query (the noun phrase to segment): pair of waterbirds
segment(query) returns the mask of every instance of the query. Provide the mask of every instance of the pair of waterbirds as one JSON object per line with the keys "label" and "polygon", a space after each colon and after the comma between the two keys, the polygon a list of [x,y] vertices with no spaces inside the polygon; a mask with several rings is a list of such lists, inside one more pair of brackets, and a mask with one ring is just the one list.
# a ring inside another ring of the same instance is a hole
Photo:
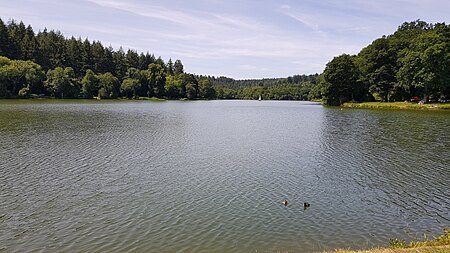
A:
{"label": "pair of waterbirds", "polygon": [[[311,206],[309,202],[304,202],[304,208],[309,208]],[[286,199],[285,198],[282,202],[283,205],[286,206],[289,204],[288,200]]]}

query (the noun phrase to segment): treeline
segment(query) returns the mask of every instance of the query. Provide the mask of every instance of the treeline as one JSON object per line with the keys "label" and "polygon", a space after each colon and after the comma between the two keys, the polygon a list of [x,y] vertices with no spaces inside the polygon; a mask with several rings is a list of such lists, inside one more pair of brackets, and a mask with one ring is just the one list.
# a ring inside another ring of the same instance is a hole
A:
{"label": "treeline", "polygon": [[221,77],[202,76],[185,73],[183,64],[180,60],[164,62],[161,58],[148,53],[139,53],[133,50],[124,51],[121,47],[117,52],[111,46],[107,47],[103,46],[101,42],[78,38],[66,38],[58,31],[44,29],[36,34],[30,25],[26,26],[23,22],[10,21],[6,25],[0,18],[0,97],[6,98],[15,97],[26,98],[32,96],[49,96],[57,98],[85,98],[152,97],[174,99],[257,99],[260,95],[265,99],[306,100],[312,85],[318,82],[318,74],[312,75],[296,75],[285,78],[243,80]]}
{"label": "treeline", "polygon": [[217,99],[257,99],[260,97],[266,100],[309,100],[314,98],[311,93],[312,87],[316,86],[319,81],[319,74],[314,74],[312,75],[296,75],[283,78],[246,79],[242,80],[237,80],[232,78],[221,76],[222,77],[206,76],[196,76],[200,79],[207,79],[211,81],[216,91]]}
{"label": "treeline", "polygon": [[65,38],[59,31],[39,31],[36,35],[31,26],[25,26],[23,22],[9,21],[6,25],[0,18],[0,97],[29,97],[36,94],[58,98],[85,98],[152,97],[174,99],[257,99],[260,95],[263,99],[282,100],[310,100],[321,99],[330,105],[338,105],[348,101],[402,101],[417,97],[427,100],[450,99],[450,26],[443,23],[430,24],[419,20],[402,24],[394,34],[379,38],[355,55],[343,54],[330,61],[322,74],[306,75],[297,75],[281,78],[238,80],[226,77],[216,77],[196,75],[185,73],[183,64],[179,59],[174,62],[170,59],[166,62],[150,53],[139,53],[133,50],[114,50],[111,46],[105,47],[101,42],[78,38]]}
{"label": "treeline", "polygon": [[215,88],[217,93],[217,99],[257,99],[260,97],[265,100],[305,100],[303,101],[314,99],[310,94],[312,89],[315,85],[310,83],[294,84],[281,84],[273,86],[254,86],[246,87],[235,89],[219,86]]}
{"label": "treeline", "polygon": [[411,22],[406,22],[400,26],[394,34],[382,37],[374,41],[356,55],[350,55],[344,54],[335,58],[328,63],[317,86],[313,87],[311,91],[312,97],[323,99],[328,105],[339,105],[348,101],[354,101],[358,102],[378,100],[385,101],[405,101],[417,96],[425,102],[444,98],[448,99],[450,95],[450,26],[443,23],[431,24],[418,20]]}
{"label": "treeline", "polygon": [[203,78],[205,77],[211,80],[214,86],[217,86],[234,89],[236,90],[241,88],[257,86],[271,87],[272,86],[281,86],[285,85],[298,84],[309,83],[314,84],[318,83],[319,78],[319,74],[315,74],[311,75],[297,75],[291,76],[284,78],[273,78],[255,79],[251,79],[237,80],[232,78],[221,76],[222,77],[200,76],[198,77]]}
{"label": "treeline", "polygon": [[185,98],[192,99],[202,98],[209,99],[217,97],[211,81],[206,78],[199,79],[195,76],[184,72],[184,66],[180,60],[164,62],[160,57],[156,58],[153,54],[145,54],[130,50],[125,51],[121,48],[116,51],[110,46],[105,48],[99,40],[91,42],[87,39],[75,38],[66,38],[58,31],[39,31],[36,35],[30,25],[25,26],[23,22],[10,21],[7,25],[0,18],[0,97],[27,97],[33,94],[40,94],[57,98],[91,98],[95,97],[104,98],[131,97]]}

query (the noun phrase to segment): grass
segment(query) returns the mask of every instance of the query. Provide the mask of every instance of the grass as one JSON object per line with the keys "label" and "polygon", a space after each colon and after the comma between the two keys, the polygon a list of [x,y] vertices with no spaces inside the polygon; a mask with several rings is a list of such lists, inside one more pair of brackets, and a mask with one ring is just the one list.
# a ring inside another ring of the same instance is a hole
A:
{"label": "grass", "polygon": [[419,110],[450,110],[450,103],[439,103],[421,104],[409,102],[366,102],[364,103],[344,103],[341,107],[348,108],[357,108],[380,109],[398,109]]}
{"label": "grass", "polygon": [[331,251],[334,253],[446,253],[450,252],[450,245],[447,245],[443,246],[424,246],[412,248],[398,248],[394,249],[390,248],[381,248],[366,250],[357,251],[345,250],[341,250]]}
{"label": "grass", "polygon": [[139,97],[135,99],[139,100],[143,100],[158,101],[167,101],[166,99],[154,97],[149,97],[151,98],[147,97]]}
{"label": "grass", "polygon": [[366,250],[362,250],[356,251],[339,249],[331,252],[338,253],[446,253],[450,252],[450,229],[445,228],[442,235],[434,239],[422,241],[411,241],[408,245],[404,240],[392,239],[390,241],[390,247],[386,248],[377,248]]}

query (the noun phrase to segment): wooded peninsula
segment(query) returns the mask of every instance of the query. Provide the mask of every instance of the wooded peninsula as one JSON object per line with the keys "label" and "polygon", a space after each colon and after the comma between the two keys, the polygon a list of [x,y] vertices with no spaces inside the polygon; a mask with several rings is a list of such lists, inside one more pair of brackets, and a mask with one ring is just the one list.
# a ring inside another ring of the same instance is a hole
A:
{"label": "wooded peninsula", "polygon": [[450,26],[443,23],[432,24],[419,20],[403,23],[393,34],[379,38],[363,49],[356,55],[343,54],[332,59],[321,74],[297,75],[281,78],[238,80],[226,77],[205,76],[186,73],[181,60],[164,60],[148,52],[144,54],[130,49],[126,51],[122,48],[115,50],[110,46],[106,47],[101,42],[72,37],[67,39],[61,32],[47,29],[35,33],[31,26],[12,20],[5,23],[0,18],[0,98],[27,98],[36,97],[104,99],[125,98],[202,99],[256,99],[260,97],[270,100],[320,100],[329,105],[340,105],[346,102],[395,101],[447,101],[450,97]]}

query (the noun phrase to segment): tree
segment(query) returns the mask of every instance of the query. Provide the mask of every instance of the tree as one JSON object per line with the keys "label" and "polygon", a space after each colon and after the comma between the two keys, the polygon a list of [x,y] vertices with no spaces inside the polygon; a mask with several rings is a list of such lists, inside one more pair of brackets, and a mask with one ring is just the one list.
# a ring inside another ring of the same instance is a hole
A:
{"label": "tree", "polygon": [[65,47],[66,41],[63,35],[58,31],[52,31],[48,32],[45,28],[44,31],[38,33],[36,36],[37,41],[39,45],[39,52],[37,62],[39,64],[46,70],[53,69],[57,67],[62,67],[66,66],[67,61],[66,46]]}
{"label": "tree", "polygon": [[141,85],[138,79],[127,78],[125,79],[124,79],[121,85],[122,94],[129,98],[138,96],[137,95],[137,92],[139,89]]}
{"label": "tree", "polygon": [[47,73],[47,79],[46,84],[49,90],[54,97],[59,98],[74,98],[78,97],[80,90],[80,85],[78,81],[72,68],[68,67],[64,69],[60,67],[57,67],[53,70],[49,70]]}
{"label": "tree", "polygon": [[397,51],[390,45],[391,39],[383,37],[374,41],[372,44],[365,48],[358,54],[359,66],[362,71],[364,77],[364,81],[368,83],[370,92],[376,93],[381,97],[383,101],[388,101],[390,92],[391,92],[396,82],[395,74],[397,71]]}
{"label": "tree", "polygon": [[214,88],[213,87],[212,82],[208,79],[203,79],[199,81],[200,95],[203,98],[208,99],[212,99],[216,97],[216,92]]}
{"label": "tree", "polygon": [[29,60],[36,61],[39,57],[38,52],[39,54],[39,45],[37,41],[33,30],[31,26],[29,25],[26,29],[25,34],[23,38],[20,43],[21,51],[21,58],[25,60]]}
{"label": "tree", "polygon": [[15,60],[11,60],[5,57],[0,57],[0,97],[9,97],[18,95],[19,90],[26,87],[32,91],[40,91],[42,86],[42,82],[44,75],[40,65],[30,61]]}
{"label": "tree", "polygon": [[15,20],[11,20],[8,25],[8,30],[9,36],[11,43],[10,48],[11,52],[10,55],[11,59],[18,60],[25,60],[22,57],[21,45],[22,41],[25,36],[26,32],[26,28],[23,22],[21,22],[17,23]]}
{"label": "tree", "polygon": [[86,73],[81,82],[82,86],[82,92],[81,92],[84,98],[93,98],[93,97],[98,95],[99,85],[99,79],[95,73],[91,70],[89,68],[86,72]]}
{"label": "tree", "polygon": [[136,51],[129,49],[126,54],[125,59],[126,57],[126,64],[127,68],[138,68],[139,66],[139,55]]}
{"label": "tree", "polygon": [[408,52],[401,60],[403,65],[397,74],[400,84],[407,89],[415,89],[418,94],[416,95],[422,95],[425,102],[430,95],[438,96],[439,95],[449,95],[445,94],[450,84],[450,40],[444,36],[433,31],[429,31],[420,35],[413,43],[412,47]]}
{"label": "tree", "polygon": [[164,67],[162,65],[155,63],[149,64],[148,69],[146,73],[149,85],[149,90],[153,89],[154,94],[158,97],[163,97],[164,95],[165,90],[166,76]]}
{"label": "tree", "polygon": [[199,84],[197,80],[194,75],[185,73],[181,75],[182,86],[184,86],[186,91],[186,97],[189,99],[194,99],[198,97],[199,95]]}
{"label": "tree", "polygon": [[4,22],[0,18],[0,56],[4,56],[10,58],[11,58],[11,47],[12,43],[6,26]]}
{"label": "tree", "polygon": [[359,81],[360,77],[360,72],[354,61],[352,56],[343,53],[343,55],[336,57],[326,65],[324,72],[324,89],[326,104],[331,105],[340,105],[347,101],[353,100],[358,101],[362,100],[361,96],[363,92]]}
{"label": "tree", "polygon": [[165,93],[168,98],[181,98],[186,96],[186,86],[184,86],[182,80],[181,80],[175,76],[167,76],[165,87]]}
{"label": "tree", "polygon": [[121,46],[118,51],[114,52],[113,53],[113,60],[115,68],[114,72],[113,72],[116,77],[122,80],[128,68],[127,67],[125,54]]}
{"label": "tree", "polygon": [[99,82],[99,92],[98,96],[101,98],[117,98],[119,95],[120,84],[118,78],[111,74],[111,73],[107,72],[107,73],[99,75],[98,74]]}
{"label": "tree", "polygon": [[167,74],[170,75],[174,75],[174,68],[173,63],[171,59],[169,59],[169,60],[166,67],[167,69]]}
{"label": "tree", "polygon": [[173,67],[173,71],[174,75],[179,75],[184,73],[184,67],[181,61],[177,59],[174,64]]}

